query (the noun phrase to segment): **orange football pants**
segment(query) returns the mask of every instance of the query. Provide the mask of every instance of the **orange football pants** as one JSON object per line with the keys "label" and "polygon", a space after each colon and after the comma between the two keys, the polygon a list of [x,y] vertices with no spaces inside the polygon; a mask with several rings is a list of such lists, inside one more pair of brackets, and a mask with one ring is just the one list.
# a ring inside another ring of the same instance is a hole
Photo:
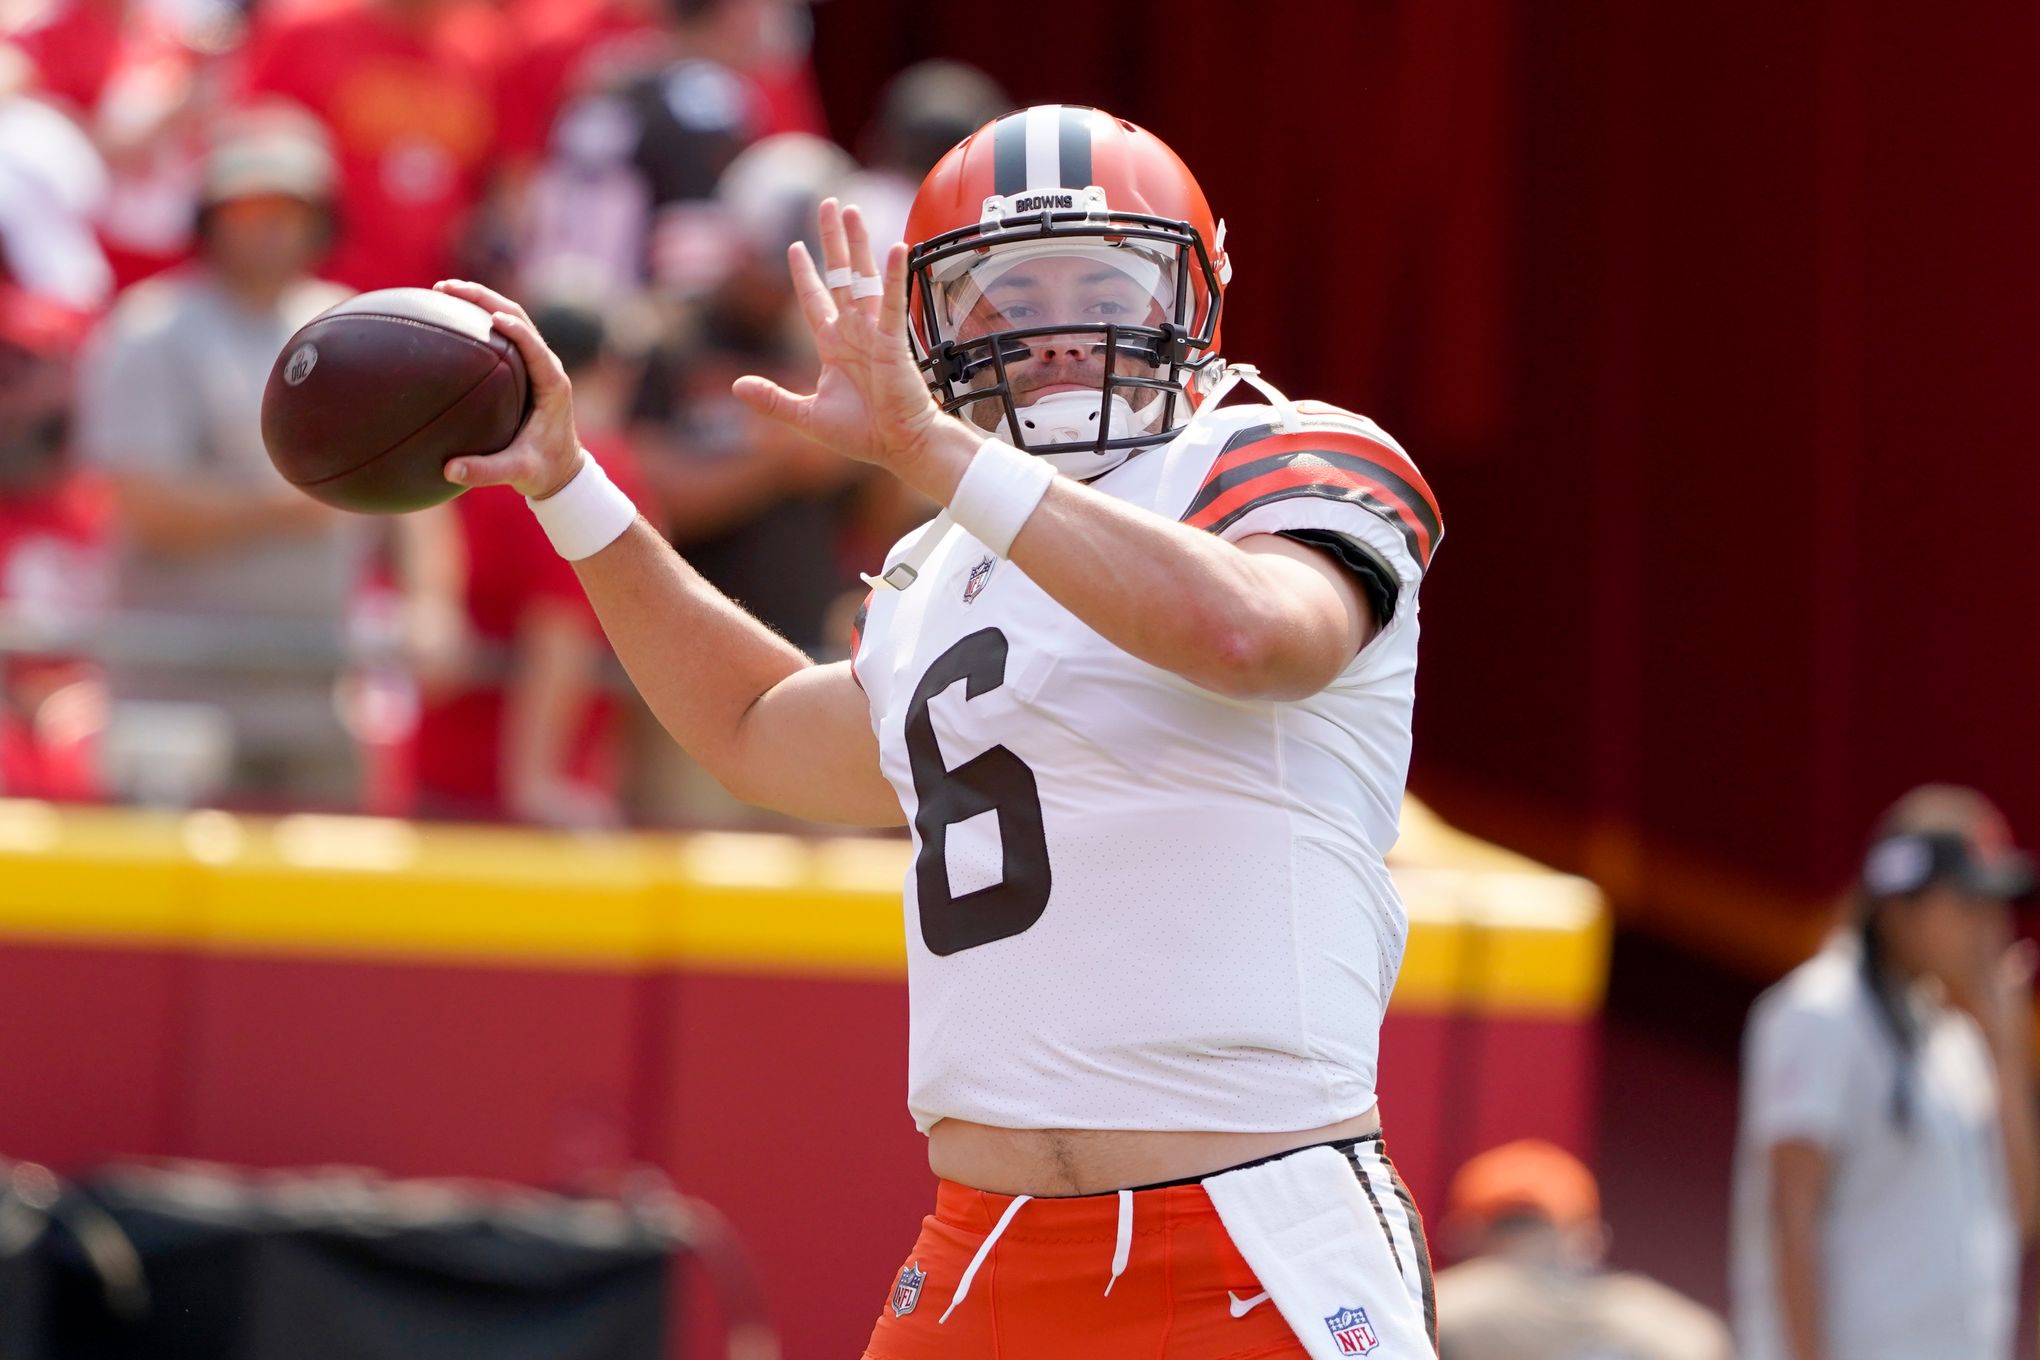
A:
{"label": "orange football pants", "polygon": [[[1306,1352],[1231,1241],[1206,1191],[1195,1183],[1132,1192],[1124,1269],[1113,1276],[1123,1212],[1119,1194],[1028,1199],[1011,1215],[958,1303],[958,1285],[1015,1201],[942,1180],[935,1209],[896,1276],[864,1355],[866,1360],[1264,1360],[1303,1358]],[[1415,1227],[1417,1253],[1424,1249],[1413,1204],[1406,1222]],[[1421,1290],[1428,1297],[1429,1261],[1421,1261]]]}

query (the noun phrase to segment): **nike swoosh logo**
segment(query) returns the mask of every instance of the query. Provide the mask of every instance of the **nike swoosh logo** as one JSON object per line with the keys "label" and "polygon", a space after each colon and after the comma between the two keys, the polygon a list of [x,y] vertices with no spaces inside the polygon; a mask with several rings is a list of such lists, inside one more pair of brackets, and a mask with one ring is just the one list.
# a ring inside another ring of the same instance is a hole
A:
{"label": "nike swoosh logo", "polygon": [[1235,1318],[1243,1317],[1254,1308],[1269,1300],[1269,1293],[1265,1290],[1251,1298],[1242,1300],[1236,1293],[1229,1291],[1230,1308],[1231,1316]]}

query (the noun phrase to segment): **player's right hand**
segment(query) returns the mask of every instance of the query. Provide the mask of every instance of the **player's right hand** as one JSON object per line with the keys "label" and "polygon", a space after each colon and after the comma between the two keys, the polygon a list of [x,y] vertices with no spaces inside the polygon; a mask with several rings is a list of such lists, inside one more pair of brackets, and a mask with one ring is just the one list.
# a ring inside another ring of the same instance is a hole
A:
{"label": "player's right hand", "polygon": [[448,480],[464,486],[507,485],[528,498],[541,499],[558,491],[580,468],[581,451],[573,420],[571,384],[560,362],[539,335],[524,308],[515,301],[480,284],[461,280],[442,280],[434,288],[490,311],[494,326],[516,346],[524,362],[532,394],[532,412],[511,443],[495,454],[464,456],[448,461],[443,472]]}

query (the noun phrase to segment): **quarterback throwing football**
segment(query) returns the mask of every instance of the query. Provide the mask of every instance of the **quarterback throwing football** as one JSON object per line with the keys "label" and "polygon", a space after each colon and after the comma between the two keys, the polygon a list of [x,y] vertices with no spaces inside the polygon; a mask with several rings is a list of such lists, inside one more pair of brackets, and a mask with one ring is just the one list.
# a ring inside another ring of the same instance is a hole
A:
{"label": "quarterback throwing football", "polygon": [[1430,1357],[1430,1273],[1420,1221],[1382,1146],[1375,1093],[1378,1028],[1401,961],[1406,919],[1382,859],[1394,839],[1410,747],[1420,587],[1443,528],[1433,496],[1403,450],[1368,419],[1282,395],[1219,357],[1221,297],[1232,270],[1223,231],[1182,161],[1147,131],[1095,109],[1046,105],[1002,116],[951,150],[919,190],[904,244],[878,262],[857,209],[821,206],[821,264],[796,245],[790,264],[821,363],[812,395],[745,377],[740,398],[851,459],[878,464],[946,509],[895,548],[876,575],[850,662],[816,665],[704,583],[604,480],[577,445],[566,378],[514,302],[464,282],[440,287],[488,307],[525,356],[536,396],[529,424],[505,452],[449,464],[454,481],[516,486],[570,559],[635,683],[679,742],[741,798],[819,822],[911,826],[916,860],[904,887],[911,1000],[910,1105],[941,1181],[936,1206],[891,1284],[866,1354],[879,1360],[949,1357]]}

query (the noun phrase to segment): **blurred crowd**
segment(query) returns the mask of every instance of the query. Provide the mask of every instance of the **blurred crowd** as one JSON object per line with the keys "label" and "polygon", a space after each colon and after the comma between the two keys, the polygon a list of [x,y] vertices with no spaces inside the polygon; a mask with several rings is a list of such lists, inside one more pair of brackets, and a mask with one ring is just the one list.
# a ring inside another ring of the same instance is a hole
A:
{"label": "blurred crowd", "polygon": [[260,442],[259,401],[274,358],[295,328],[352,291],[475,277],[524,299],[573,374],[586,445],[704,574],[800,646],[824,657],[845,648],[862,568],[926,511],[891,485],[759,422],[728,395],[731,378],[756,371],[798,386],[810,362],[783,259],[830,194],[856,201],[895,240],[920,177],[947,148],[1007,104],[981,72],[932,62],[899,74],[850,151],[829,140],[807,55],[807,0],[11,0],[0,7],[0,795],[370,812],[580,826],[743,817],[655,733],[618,673],[574,579],[507,489],[473,490],[441,510],[382,521],[328,510],[283,483]]}

